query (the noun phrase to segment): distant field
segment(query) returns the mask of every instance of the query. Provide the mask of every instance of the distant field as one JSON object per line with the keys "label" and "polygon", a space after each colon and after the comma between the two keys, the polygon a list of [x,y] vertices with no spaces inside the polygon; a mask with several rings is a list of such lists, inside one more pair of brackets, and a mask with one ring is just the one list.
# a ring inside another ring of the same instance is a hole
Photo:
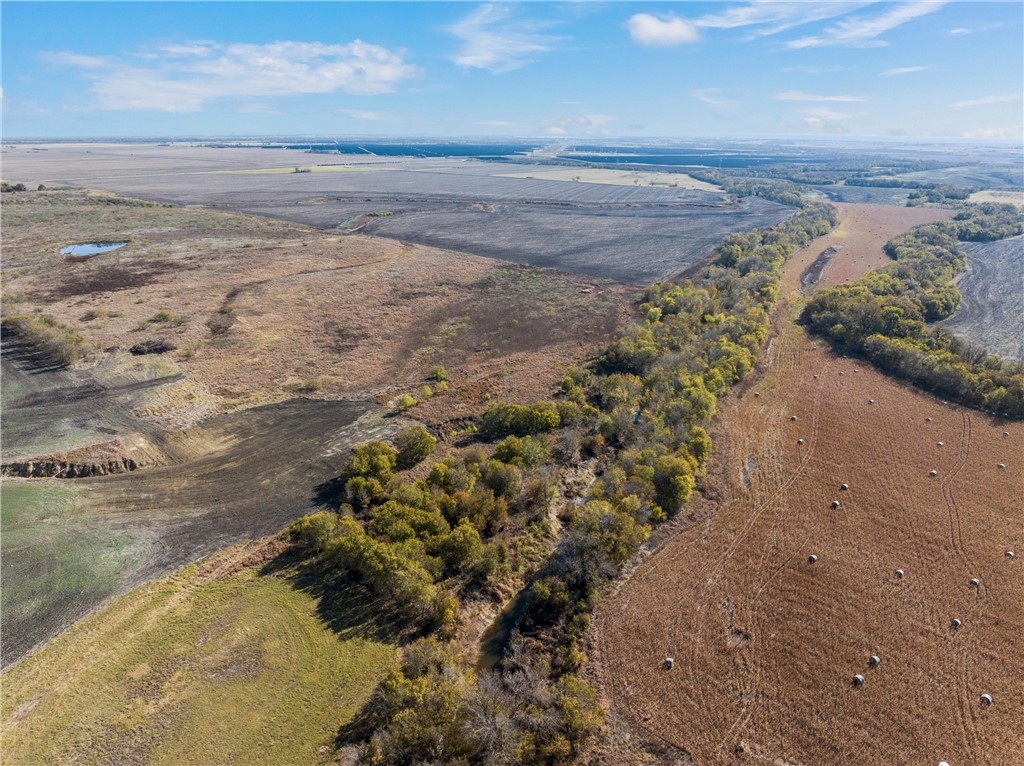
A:
{"label": "distant field", "polygon": [[[636,176],[623,171],[497,163],[465,158],[345,156],[345,167],[354,165],[364,172],[291,172],[313,155],[276,149],[217,149],[198,147],[85,147],[65,145],[5,150],[4,173],[30,184],[88,186],[157,201],[241,211],[333,230],[370,213],[391,213],[360,230],[478,255],[641,284],[680,273],[699,261],[727,234],[775,224],[794,209],[759,199],[743,201],[739,206],[714,187],[684,182],[685,176],[649,172]],[[603,182],[572,182],[574,176]]]}
{"label": "distant field", "polygon": [[350,722],[397,660],[395,637],[379,610],[356,587],[326,584],[306,573],[303,564],[272,560],[262,570],[259,546],[239,546],[117,599],[5,674],[2,708],[2,761],[11,764],[216,764],[323,764],[342,726]]}
{"label": "distant field", "polygon": [[277,174],[292,174],[306,172],[345,172],[362,171],[369,168],[346,165],[313,165],[311,166],[298,166],[300,169],[296,172],[296,166],[288,167],[262,168],[257,168],[238,170],[210,171],[219,174],[237,174],[254,175]]}
{"label": "distant field", "polygon": [[958,284],[964,300],[957,312],[943,323],[947,327],[975,342],[982,344],[992,352],[1014,359],[1024,360],[1024,238],[1016,237],[1001,241],[981,243],[964,243],[961,247],[967,256],[968,271]]}
{"label": "distant field", "polygon": [[1024,192],[993,190],[984,190],[970,194],[969,201],[976,203],[988,202],[1007,203],[1015,205],[1019,208],[1024,208]]}
{"label": "distant field", "polygon": [[664,173],[637,171],[622,171],[607,169],[581,167],[552,170],[544,170],[521,173],[505,173],[495,174],[505,177],[568,181],[587,183],[618,185],[639,185],[675,187],[713,192],[720,192],[722,188],[681,173]]}

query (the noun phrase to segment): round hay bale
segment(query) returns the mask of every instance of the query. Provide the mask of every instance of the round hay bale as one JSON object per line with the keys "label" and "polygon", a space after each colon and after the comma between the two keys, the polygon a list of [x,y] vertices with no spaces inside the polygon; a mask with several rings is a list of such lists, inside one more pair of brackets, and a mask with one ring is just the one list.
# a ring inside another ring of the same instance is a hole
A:
{"label": "round hay bale", "polygon": [[798,420],[797,416],[793,415],[790,419],[791,422],[794,422]]}
{"label": "round hay bale", "polygon": [[1005,431],[1004,430],[1003,435],[1002,433],[1003,437],[1007,437],[1009,436],[1009,432]]}
{"label": "round hay bale", "polygon": [[852,679],[852,684],[855,686],[862,686],[865,680],[864,676],[860,674],[855,674]]}
{"label": "round hay bale", "polygon": [[831,503],[831,507],[833,510],[841,508],[840,507],[840,502],[837,500],[833,500]]}
{"label": "round hay bale", "polygon": [[993,699],[991,695],[987,693],[980,694],[980,700],[983,705],[988,706],[993,703]]}
{"label": "round hay bale", "polygon": [[903,579],[904,575],[905,574],[903,569],[896,569],[894,573],[896,579]]}
{"label": "round hay bale", "polygon": [[944,761],[940,761],[938,764],[938,766],[950,766],[950,764],[948,762]]}
{"label": "round hay bale", "polygon": [[854,368],[854,372],[857,373],[861,372],[860,371],[859,368]]}
{"label": "round hay bale", "polygon": [[926,422],[933,422],[932,418],[930,417],[926,417]]}
{"label": "round hay bale", "polygon": [[944,447],[944,442],[940,441],[938,443],[937,441],[937,446],[941,448]]}
{"label": "round hay bale", "polygon": [[980,580],[977,578],[971,578],[969,582],[969,586],[976,589],[980,587]]}
{"label": "round hay bale", "polygon": [[934,478],[935,477],[939,474],[938,473],[936,469],[935,471],[934,469],[930,471],[929,475]]}
{"label": "round hay bale", "polygon": [[669,670],[673,668],[674,664],[674,659],[670,657],[666,657],[663,662],[663,666],[665,670]]}
{"label": "round hay bale", "polygon": [[839,374],[841,376],[843,376],[845,373],[842,371],[840,371]]}
{"label": "round hay bale", "polygon": [[818,559],[818,555],[811,554],[808,558],[808,564],[812,564],[816,563]]}
{"label": "round hay bale", "polygon": [[806,441],[802,438],[800,438],[797,440],[797,444],[799,445],[803,445],[805,442]]}
{"label": "round hay bale", "polygon": [[760,395],[759,392],[754,392],[754,396],[755,398],[759,398]]}
{"label": "round hay bale", "polygon": [[875,655],[871,655],[868,659],[868,663],[870,667],[877,667],[881,661],[879,656]]}
{"label": "round hay bale", "polygon": [[840,490],[843,491],[848,491],[850,486],[846,483],[842,483],[840,486]]}
{"label": "round hay bale", "polygon": [[1002,463],[998,464],[998,469],[1000,470],[1004,470],[1006,469],[1006,465]]}
{"label": "round hay bale", "polygon": [[951,628],[954,630],[958,630],[962,625],[962,620],[956,618],[951,621]]}
{"label": "round hay bale", "polygon": [[1008,550],[1004,554],[1006,558],[1010,559],[1014,559],[1015,557],[1015,552],[1012,550]]}
{"label": "round hay bale", "polygon": [[816,380],[818,379],[818,375],[816,373],[814,376],[813,374],[813,379]]}
{"label": "round hay bale", "polygon": [[871,406],[872,405],[875,403],[875,400],[873,399],[869,399],[868,402]]}

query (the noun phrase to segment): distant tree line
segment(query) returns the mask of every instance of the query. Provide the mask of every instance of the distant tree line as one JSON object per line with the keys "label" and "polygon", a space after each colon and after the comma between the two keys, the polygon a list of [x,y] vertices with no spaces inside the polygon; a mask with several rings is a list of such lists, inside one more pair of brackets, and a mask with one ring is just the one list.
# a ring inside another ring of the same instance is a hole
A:
{"label": "distant tree line", "polygon": [[966,268],[966,258],[957,245],[962,241],[990,241],[1024,233],[1024,217],[1011,205],[986,203],[966,206],[953,220],[922,225],[891,239],[884,248],[893,262],[853,283],[817,292],[804,309],[803,318],[811,330],[865,357],[883,369],[944,396],[986,410],[1024,417],[1024,363],[1005,361],[931,323],[951,316],[962,300],[954,281]]}

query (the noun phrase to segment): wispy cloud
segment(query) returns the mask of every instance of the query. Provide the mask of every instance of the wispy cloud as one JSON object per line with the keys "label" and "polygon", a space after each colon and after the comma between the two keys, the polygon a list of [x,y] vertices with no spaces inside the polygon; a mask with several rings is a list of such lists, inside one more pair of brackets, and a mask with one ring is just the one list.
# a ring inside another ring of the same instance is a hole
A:
{"label": "wispy cloud", "polygon": [[804,125],[826,133],[839,134],[850,133],[849,128],[842,122],[854,116],[854,115],[824,107],[802,110]]}
{"label": "wispy cloud", "polygon": [[882,72],[882,76],[896,76],[918,72],[929,70],[930,66],[908,66],[906,67],[900,67],[888,69]]}
{"label": "wispy cloud", "polygon": [[975,30],[963,27],[958,27],[949,30],[949,34],[954,36],[958,36],[970,34]]}
{"label": "wispy cloud", "polygon": [[538,56],[551,50],[555,44],[564,38],[550,35],[543,32],[549,25],[541,22],[514,19],[512,7],[494,4],[487,4],[481,6],[450,27],[449,31],[463,42],[461,49],[452,59],[461,67],[482,69],[498,74],[518,69],[536,60]]}
{"label": "wispy cloud", "polygon": [[806,0],[785,2],[773,2],[769,0],[755,0],[746,5],[730,8],[720,13],[706,15],[695,20],[697,27],[728,29],[746,27],[754,27],[751,35],[757,37],[771,35],[802,25],[840,16],[870,4],[870,2],[810,2]]}
{"label": "wispy cloud", "polygon": [[600,114],[571,114],[558,117],[548,121],[541,131],[544,135],[555,136],[566,136],[603,135],[607,133],[605,126],[615,121],[616,117]]}
{"label": "wispy cloud", "polygon": [[810,109],[803,110],[804,114],[811,118],[823,120],[839,120],[848,119],[854,115],[824,107]]}
{"label": "wispy cloud", "polygon": [[786,43],[786,47],[795,49],[836,45],[859,47],[879,47],[889,45],[886,41],[877,39],[880,35],[915,19],[932,13],[938,10],[945,4],[945,0],[919,0],[888,7],[885,12],[874,16],[861,15],[838,21],[835,25],[825,29],[822,35],[799,38]]}
{"label": "wispy cloud", "polygon": [[53,66],[86,69],[102,69],[111,65],[111,61],[105,57],[79,54],[65,51],[45,52],[40,54],[40,60],[45,64]]}
{"label": "wispy cloud", "polygon": [[632,16],[628,19],[627,24],[631,39],[638,44],[646,46],[673,46],[678,44],[695,42],[700,38],[696,25],[692,22],[672,14],[666,15],[655,15],[647,13],[640,13]]}
{"label": "wispy cloud", "polygon": [[995,95],[955,102],[951,106],[955,108],[963,108],[980,106],[1021,100],[1022,96],[1020,93],[1009,93],[1005,94]]}
{"label": "wispy cloud", "polygon": [[341,92],[357,95],[376,95],[392,91],[398,82],[417,73],[417,68],[406,63],[401,52],[356,40],[346,45],[284,41],[262,45],[211,43],[202,47],[190,46],[187,54],[182,46],[154,59],[152,50],[144,65],[106,59],[99,64],[77,54],[61,54],[63,65],[79,68],[92,80],[97,109],[106,110],[150,110],[170,112],[196,112],[215,99],[322,94]]}
{"label": "wispy cloud", "polygon": [[714,88],[706,88],[702,89],[695,89],[691,91],[691,95],[699,101],[706,104],[718,106],[732,106],[739,102],[722,97],[720,89]]}
{"label": "wispy cloud", "polygon": [[867,100],[863,97],[848,95],[820,95],[810,94],[800,91],[786,91],[773,96],[774,99],[784,101],[832,102],[861,102]]}

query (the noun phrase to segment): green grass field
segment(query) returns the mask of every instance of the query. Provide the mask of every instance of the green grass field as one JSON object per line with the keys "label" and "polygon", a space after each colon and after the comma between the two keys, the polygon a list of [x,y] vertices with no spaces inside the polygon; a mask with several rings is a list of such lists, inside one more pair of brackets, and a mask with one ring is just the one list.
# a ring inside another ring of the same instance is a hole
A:
{"label": "green grass field", "polygon": [[[289,564],[267,574],[250,567],[215,580],[203,575],[204,567],[194,564],[117,599],[9,671],[3,678],[1,762],[13,764],[236,764],[299,765],[325,762],[340,728],[353,719],[380,680],[397,664],[397,650],[392,634],[357,589],[343,586],[327,593],[313,591],[315,579],[304,575],[302,565]],[[234,548],[217,556],[230,556]]]}

